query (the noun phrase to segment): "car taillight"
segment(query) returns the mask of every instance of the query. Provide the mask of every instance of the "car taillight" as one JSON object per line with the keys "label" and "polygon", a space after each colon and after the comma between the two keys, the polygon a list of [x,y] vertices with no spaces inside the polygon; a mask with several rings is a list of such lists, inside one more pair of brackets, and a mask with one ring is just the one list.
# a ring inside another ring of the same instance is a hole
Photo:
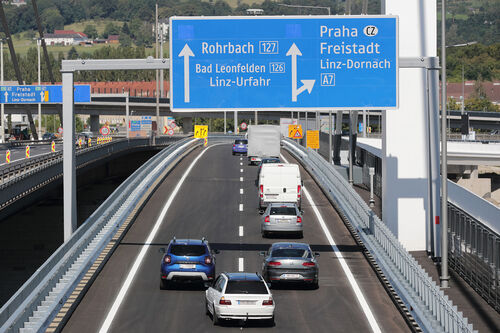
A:
{"label": "car taillight", "polygon": [[301,217],[297,217],[297,223],[302,223],[302,218]]}
{"label": "car taillight", "polygon": [[260,188],[260,196],[262,199],[263,195],[263,186],[261,183]]}
{"label": "car taillight", "polygon": [[297,192],[297,196],[300,200],[301,196],[301,185],[298,185]]}
{"label": "car taillight", "polygon": [[223,297],[221,297],[219,303],[221,305],[231,305],[231,301],[229,300],[227,300]]}
{"label": "car taillight", "polygon": [[206,258],[205,256],[205,264],[211,264],[212,262],[212,261],[211,257],[207,256]]}
{"label": "car taillight", "polygon": [[269,300],[264,300],[262,303],[262,305],[273,305],[273,299],[271,298],[267,299]]}
{"label": "car taillight", "polygon": [[164,262],[167,264],[171,263],[171,257],[168,255],[164,257]]}
{"label": "car taillight", "polygon": [[270,217],[268,216],[266,216],[264,222],[269,223],[270,223]]}
{"label": "car taillight", "polygon": [[315,263],[313,262],[305,262],[301,265],[308,267],[316,266],[315,265]]}
{"label": "car taillight", "polygon": [[233,144],[233,148],[237,145]]}
{"label": "car taillight", "polygon": [[277,261],[271,261],[267,264],[270,266],[277,266],[281,265],[281,262]]}

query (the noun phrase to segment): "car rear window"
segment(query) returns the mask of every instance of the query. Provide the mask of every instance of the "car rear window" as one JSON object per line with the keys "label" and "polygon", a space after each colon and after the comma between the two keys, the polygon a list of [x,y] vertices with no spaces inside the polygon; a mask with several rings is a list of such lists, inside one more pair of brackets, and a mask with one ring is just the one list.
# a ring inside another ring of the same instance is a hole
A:
{"label": "car rear window", "polygon": [[246,140],[235,140],[235,144],[246,144],[249,142]]}
{"label": "car rear window", "polygon": [[294,207],[272,207],[270,210],[270,214],[273,215],[291,215],[295,216],[296,215],[296,211]]}
{"label": "car rear window", "polygon": [[303,258],[310,257],[309,252],[309,251],[303,249],[289,248],[281,248],[277,249],[273,249],[271,256],[274,257],[294,257]]}
{"label": "car rear window", "polygon": [[229,280],[225,293],[228,294],[269,294],[263,282],[261,281],[236,280]]}
{"label": "car rear window", "polygon": [[280,163],[280,160],[276,159],[266,159],[261,162],[263,163]]}
{"label": "car rear window", "polygon": [[171,250],[170,248],[170,253],[177,256],[200,256],[205,254],[206,252],[205,246],[199,245],[182,245],[178,244],[180,245],[172,245]]}

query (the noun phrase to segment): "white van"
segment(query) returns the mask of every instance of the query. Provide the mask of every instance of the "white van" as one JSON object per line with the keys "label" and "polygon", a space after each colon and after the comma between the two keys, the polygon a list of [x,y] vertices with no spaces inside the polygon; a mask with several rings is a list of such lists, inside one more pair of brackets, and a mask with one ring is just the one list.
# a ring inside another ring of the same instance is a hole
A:
{"label": "white van", "polygon": [[299,167],[297,164],[290,164],[274,163],[272,164],[263,164],[262,167],[259,178],[258,186],[259,208],[262,209],[272,202],[287,203],[296,203],[299,208],[301,207],[301,194],[302,184]]}

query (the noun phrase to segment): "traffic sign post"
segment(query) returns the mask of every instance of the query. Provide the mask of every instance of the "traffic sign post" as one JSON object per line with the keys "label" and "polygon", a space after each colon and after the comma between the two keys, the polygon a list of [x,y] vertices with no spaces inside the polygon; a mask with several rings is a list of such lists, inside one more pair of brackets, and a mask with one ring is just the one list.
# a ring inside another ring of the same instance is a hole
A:
{"label": "traffic sign post", "polygon": [[[9,104],[62,104],[62,85],[53,85],[41,86],[35,85],[33,86],[0,86],[0,103]],[[91,102],[90,93],[90,85],[74,85],[74,103]]]}
{"label": "traffic sign post", "polygon": [[101,126],[100,133],[101,135],[106,136],[110,134],[110,128],[107,126],[103,126],[102,128]]}
{"label": "traffic sign post", "polygon": [[294,139],[302,139],[303,137],[303,133],[302,126],[300,125],[289,125],[288,128],[288,137]]}
{"label": "traffic sign post", "polygon": [[320,148],[319,131],[317,130],[309,130],[306,132],[307,138],[306,136],[307,147],[313,149],[318,149]]}
{"label": "traffic sign post", "polygon": [[194,137],[197,138],[206,138],[208,135],[208,126],[206,125],[195,125],[194,132]]}
{"label": "traffic sign post", "polygon": [[61,136],[63,133],[63,128],[61,127],[58,128],[58,132]]}
{"label": "traffic sign post", "polygon": [[262,110],[327,110],[394,109],[398,107],[398,18],[394,16],[364,16],[342,17],[325,16],[227,17],[171,17],[170,22],[170,54],[171,110],[179,112],[245,110],[249,111]]}

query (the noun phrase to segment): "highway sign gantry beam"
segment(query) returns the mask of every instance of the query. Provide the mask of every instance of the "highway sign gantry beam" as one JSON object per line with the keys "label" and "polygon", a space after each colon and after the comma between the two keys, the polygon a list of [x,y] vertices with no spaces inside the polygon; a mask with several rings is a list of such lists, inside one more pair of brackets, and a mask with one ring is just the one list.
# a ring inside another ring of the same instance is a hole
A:
{"label": "highway sign gantry beam", "polygon": [[270,16],[266,17],[170,17],[171,110],[189,112],[215,110],[221,111],[322,110],[394,109],[398,107],[398,18],[394,16],[355,16],[343,17],[321,16]]}

